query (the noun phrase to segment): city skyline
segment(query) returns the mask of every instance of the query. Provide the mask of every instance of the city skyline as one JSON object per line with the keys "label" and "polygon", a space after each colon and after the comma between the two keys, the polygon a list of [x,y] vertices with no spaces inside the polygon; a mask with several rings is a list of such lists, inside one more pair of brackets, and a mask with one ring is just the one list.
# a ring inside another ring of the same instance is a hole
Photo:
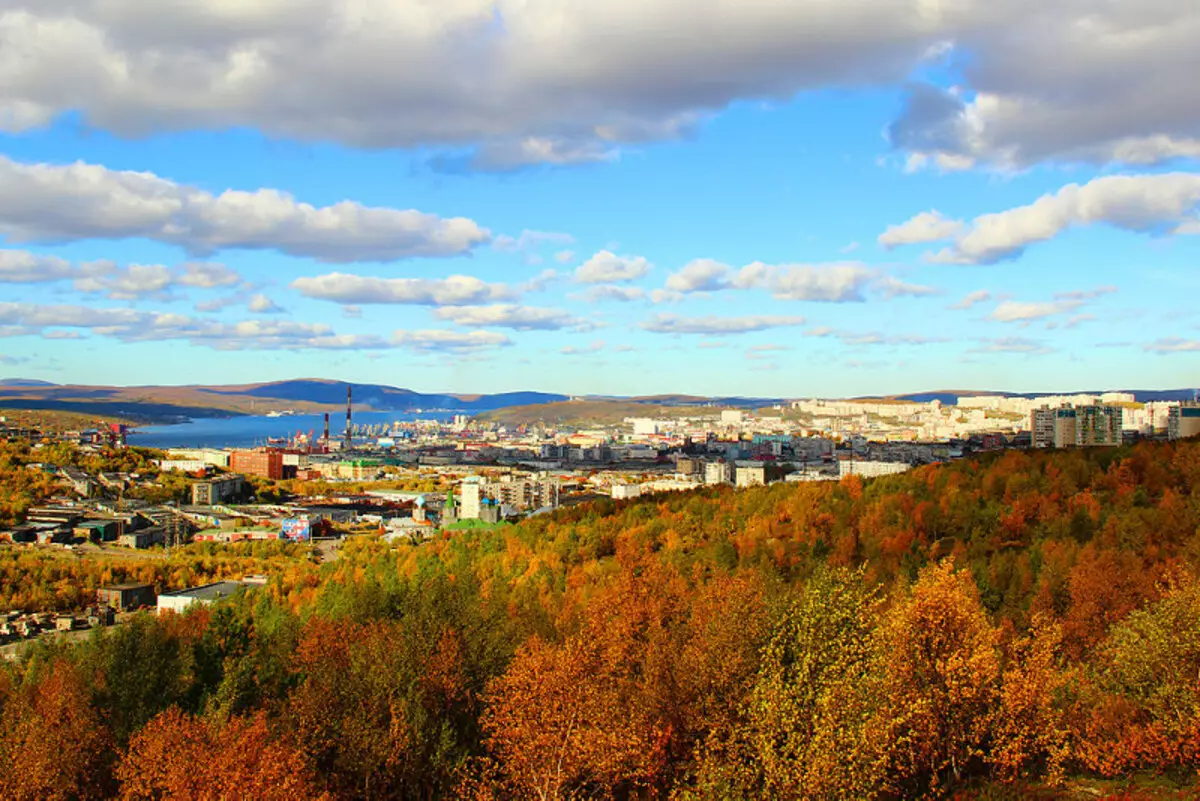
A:
{"label": "city skyline", "polygon": [[1200,13],[1171,3],[1116,6],[910,2],[759,2],[725,5],[516,3],[380,4],[360,12],[327,0],[291,5],[267,1],[164,10],[153,25],[127,5],[12,3],[0,15],[0,36],[19,57],[0,62],[0,375],[78,384],[235,384],[313,376],[442,392],[546,391],[572,395],[857,396],[957,389],[1007,392],[1178,389],[1200,381],[1200,271],[1200,90],[1188,78]]}

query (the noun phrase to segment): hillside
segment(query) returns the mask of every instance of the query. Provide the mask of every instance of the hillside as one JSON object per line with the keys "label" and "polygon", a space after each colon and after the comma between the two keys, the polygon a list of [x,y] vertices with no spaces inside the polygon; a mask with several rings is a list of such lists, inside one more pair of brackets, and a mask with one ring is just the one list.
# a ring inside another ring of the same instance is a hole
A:
{"label": "hillside", "polygon": [[719,413],[719,407],[712,408],[695,406],[661,405],[634,400],[609,400],[581,399],[499,409],[478,415],[481,420],[509,426],[532,425],[567,426],[614,425],[629,417],[644,417],[663,419]]}
{"label": "hillside", "polygon": [[[50,649],[0,675],[0,796],[69,797],[85,786],[131,797],[188,797],[193,786],[224,788],[245,797],[552,799],[595,798],[1185,798],[1195,797],[1200,741],[1200,441],[1087,451],[1006,453],[865,482],[777,485],[744,491],[722,488],[573,507],[498,530],[464,530],[416,547],[367,538],[346,541],[332,563],[282,562],[266,588],[181,618],[147,619],[68,649]],[[5,574],[8,587],[73,580],[64,568],[12,564]]]}
{"label": "hillside", "polygon": [[[0,386],[0,408],[70,411],[82,414],[113,416],[143,421],[167,421],[180,418],[216,417],[265,413],[269,411],[289,409],[299,412],[335,411],[345,409],[346,383],[316,379],[256,384],[217,386],[175,386],[109,387],[31,384],[27,382]],[[355,409],[374,411],[407,411],[419,409],[445,409],[471,413],[511,406],[564,400],[565,396],[531,392],[465,396],[445,394],[424,394],[405,389],[374,384],[353,384]]]}

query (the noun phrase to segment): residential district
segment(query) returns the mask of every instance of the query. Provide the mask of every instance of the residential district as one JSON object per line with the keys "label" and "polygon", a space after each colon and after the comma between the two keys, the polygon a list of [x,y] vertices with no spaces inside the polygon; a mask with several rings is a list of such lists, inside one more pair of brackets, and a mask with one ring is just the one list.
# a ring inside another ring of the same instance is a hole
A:
{"label": "residential district", "polygon": [[[374,532],[386,538],[413,542],[468,527],[489,526],[598,498],[629,499],[645,494],[719,485],[758,486],[780,481],[836,481],[848,476],[879,477],[980,452],[1008,448],[1104,447],[1142,438],[1179,438],[1200,435],[1200,401],[1137,403],[1131,394],[1029,398],[996,396],[961,397],[956,405],[928,402],[802,400],[757,411],[696,407],[667,418],[627,418],[620,423],[589,428],[503,425],[459,416],[447,421],[422,420],[383,427],[348,426],[344,436],[298,436],[251,449],[184,449],[168,451],[156,464],[160,475],[88,473],[77,469],[32,464],[60,478],[61,495],[29,510],[23,523],[0,533],[0,540],[16,545],[145,549],[195,542],[228,543],[251,540],[329,541],[349,534]],[[249,579],[155,595],[152,587],[112,587],[101,591],[95,606],[67,624],[11,613],[0,622],[0,638],[32,637],[41,629],[104,623],[116,611],[144,607],[178,611],[190,604],[208,602],[260,581]],[[135,490],[173,472],[187,479],[186,501],[157,504],[137,499]],[[85,451],[124,446],[126,431],[117,426],[59,434]],[[265,503],[257,490],[288,480],[294,491]],[[41,432],[2,427],[0,437],[25,437],[46,448]]]}

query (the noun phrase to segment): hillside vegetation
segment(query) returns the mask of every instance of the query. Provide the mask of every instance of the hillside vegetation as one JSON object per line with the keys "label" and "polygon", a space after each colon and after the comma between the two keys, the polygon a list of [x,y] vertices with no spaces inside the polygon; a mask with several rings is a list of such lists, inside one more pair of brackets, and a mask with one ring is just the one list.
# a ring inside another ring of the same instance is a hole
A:
{"label": "hillside vegetation", "polygon": [[335,562],[285,561],[265,588],[180,617],[145,618],[74,646],[44,646],[0,674],[0,797],[9,798],[761,798],[1056,797],[1072,793],[1129,798],[1129,781],[1157,796],[1195,797],[1200,750],[1200,442],[1081,452],[1003,454],[866,482],[780,485],[745,491],[722,489],[585,505],[498,530],[463,530],[422,546],[392,545],[370,537],[347,541]]}

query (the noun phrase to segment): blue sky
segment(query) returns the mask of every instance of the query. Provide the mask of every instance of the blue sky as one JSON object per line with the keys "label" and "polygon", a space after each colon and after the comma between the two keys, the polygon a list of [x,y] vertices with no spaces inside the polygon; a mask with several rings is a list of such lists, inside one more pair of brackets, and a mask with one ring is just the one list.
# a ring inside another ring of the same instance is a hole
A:
{"label": "blue sky", "polygon": [[1200,216],[1200,87],[1188,76],[1200,69],[1200,12],[1178,3],[995,3],[900,0],[887,6],[850,0],[582,4],[571,0],[382,2],[365,11],[329,0],[216,2],[148,14],[158,4],[7,2],[0,20],[0,202],[0,374],[68,383],[129,384],[241,383],[310,376],[401,385],[424,391],[837,396],[957,388],[1023,391],[1184,387],[1200,383]]}

